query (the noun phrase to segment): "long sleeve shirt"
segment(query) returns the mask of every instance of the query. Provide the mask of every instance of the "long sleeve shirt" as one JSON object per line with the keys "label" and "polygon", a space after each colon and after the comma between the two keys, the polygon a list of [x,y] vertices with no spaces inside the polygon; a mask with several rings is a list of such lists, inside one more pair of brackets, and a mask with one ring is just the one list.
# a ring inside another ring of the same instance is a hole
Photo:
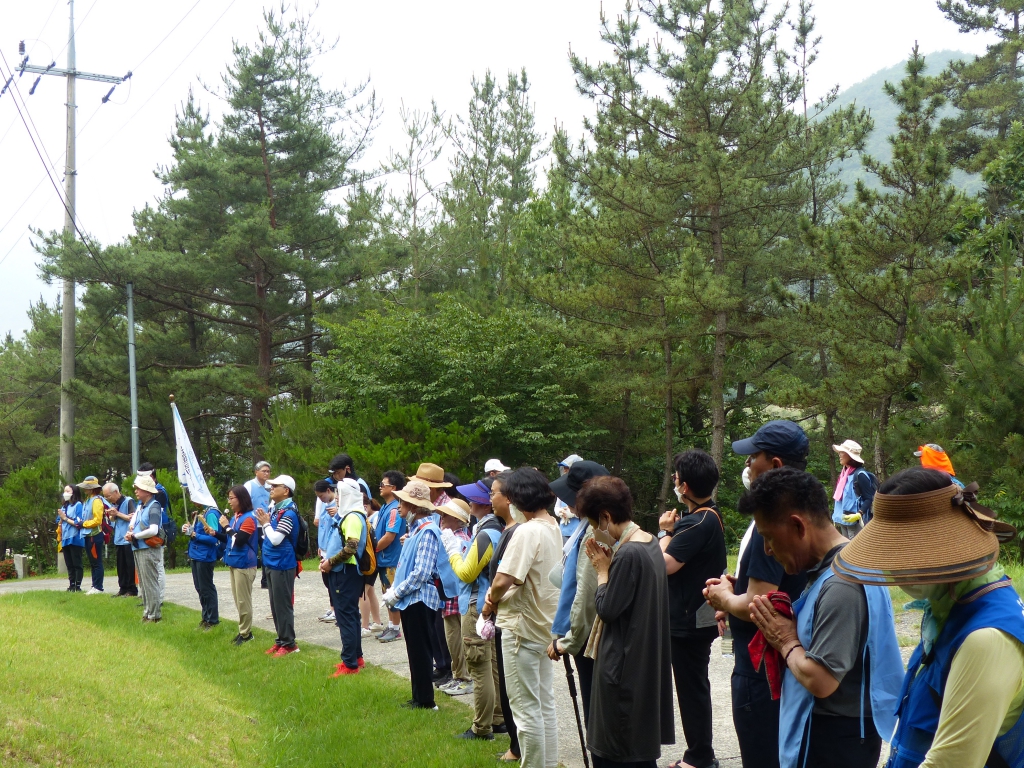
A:
{"label": "long sleeve shirt", "polygon": [[577,588],[570,611],[570,627],[568,633],[558,642],[563,651],[571,655],[577,655],[586,647],[597,615],[597,609],[595,599],[598,585],[597,573],[584,549],[587,540],[593,537],[592,532],[588,531],[581,542],[581,550],[576,566]]}
{"label": "long sleeve shirt", "polygon": [[[394,586],[395,596],[400,599],[412,594],[412,602],[421,602],[433,610],[440,610],[443,606],[433,581],[437,574],[437,561],[439,542],[437,535],[424,534],[418,538],[412,569],[408,577],[400,583]],[[420,522],[419,529],[430,523],[430,517]]]}
{"label": "long sleeve shirt", "polygon": [[87,529],[86,535],[95,535],[101,532],[105,507],[101,496],[91,496],[83,502],[83,506],[85,515],[82,525],[82,529]]}

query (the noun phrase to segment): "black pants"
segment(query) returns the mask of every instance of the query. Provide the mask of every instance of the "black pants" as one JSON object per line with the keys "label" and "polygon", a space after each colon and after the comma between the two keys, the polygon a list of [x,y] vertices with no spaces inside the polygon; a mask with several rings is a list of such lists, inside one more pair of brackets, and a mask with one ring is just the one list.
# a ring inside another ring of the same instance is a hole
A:
{"label": "black pants", "polygon": [[362,657],[361,638],[361,620],[359,608],[359,600],[363,592],[363,578],[356,564],[346,564],[338,571],[332,571],[327,574],[329,594],[342,641],[341,659],[349,669],[358,669],[358,660]]}
{"label": "black pants", "polygon": [[764,674],[756,678],[740,675],[733,673],[731,681],[733,718],[744,768],[779,768],[779,740],[780,700],[772,701],[770,687]]}
{"label": "black pants", "polygon": [[90,563],[92,588],[103,592],[104,572],[104,566],[103,562],[104,550],[104,542],[102,533],[85,538],[85,549]]}
{"label": "black pants", "polygon": [[683,758],[684,762],[697,768],[706,768],[714,764],[715,756],[713,745],[712,706],[708,672],[712,640],[692,640],[672,637],[672,664],[682,725],[687,745]]}
{"label": "black pants", "polygon": [[116,562],[119,590],[118,595],[138,596],[138,592],[135,580],[135,564],[131,544],[115,545]]}
{"label": "black pants", "polygon": [[219,623],[218,593],[214,585],[214,562],[202,562],[191,560],[191,567],[194,586],[199,596],[203,621],[211,625],[215,625]]}
{"label": "black pants", "polygon": [[430,647],[434,668],[438,671],[451,672],[452,662],[448,648],[443,618],[440,611],[434,611],[434,619],[432,625],[432,631],[430,635]]}
{"label": "black pants", "polygon": [[644,761],[640,762],[632,762],[626,763],[608,760],[592,753],[591,757],[594,768],[657,768],[657,760]]}
{"label": "black pants", "polygon": [[421,706],[434,707],[434,690],[432,682],[432,654],[431,647],[436,617],[440,613],[429,608],[423,602],[414,602],[401,611],[401,622],[409,663],[412,693],[412,699]]}
{"label": "black pants", "polygon": [[278,570],[267,568],[266,573],[267,577],[271,610],[277,634],[275,644],[281,646],[295,646],[294,613],[294,585],[296,569]]}
{"label": "black pants", "polygon": [[495,649],[499,673],[499,699],[504,721],[510,740],[510,746],[509,751],[518,758],[522,756],[517,734],[517,730],[508,696],[505,676],[503,666],[503,661],[501,637],[501,630],[496,628],[495,641]]}
{"label": "black pants", "polygon": [[589,658],[584,655],[584,651],[581,650],[579,654],[572,657],[578,674],[580,691],[582,700],[584,722],[586,726],[589,722],[589,711],[593,679],[594,671],[594,660]]}
{"label": "black pants", "polygon": [[75,545],[66,545],[61,549],[63,554],[68,573],[69,585],[72,589],[79,589],[83,579],[83,555],[84,547]]}
{"label": "black pants", "polygon": [[847,717],[812,714],[809,753],[806,741],[802,746],[798,764],[807,768],[875,768],[878,764],[881,748],[881,741],[869,712],[865,718],[864,725],[865,738],[861,739],[861,722],[859,717]]}

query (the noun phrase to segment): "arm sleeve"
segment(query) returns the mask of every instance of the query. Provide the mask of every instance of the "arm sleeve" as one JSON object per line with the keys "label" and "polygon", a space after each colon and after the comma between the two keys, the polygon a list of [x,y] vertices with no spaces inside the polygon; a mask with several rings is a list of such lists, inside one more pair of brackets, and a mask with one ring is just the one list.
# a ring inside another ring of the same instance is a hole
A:
{"label": "arm sleeve", "polygon": [[954,657],[944,693],[937,731],[921,768],[981,768],[985,765],[996,737],[1009,726],[1005,722],[1013,704],[1017,703],[1014,720],[1020,711],[1021,692],[1024,685],[1024,648],[1019,642],[997,629],[986,628],[970,633]]}
{"label": "arm sleeve", "polygon": [[597,586],[595,594],[595,602],[597,613],[605,623],[614,622],[630,609],[635,601],[638,581],[638,571],[640,564],[637,555],[643,553],[635,553],[636,545],[628,545],[619,549],[612,560],[607,584]]}
{"label": "arm sleeve", "polygon": [[278,524],[278,528],[276,530],[271,523],[267,523],[263,528],[264,534],[273,546],[278,546],[284,541],[286,536],[291,532],[291,526],[290,521],[286,516],[282,516]]}
{"label": "arm sleeve", "polygon": [[396,597],[401,598],[412,593],[431,580],[435,569],[439,543],[438,536],[426,534],[421,536],[416,552],[412,571],[404,581],[394,587]]}
{"label": "arm sleeve", "polygon": [[490,537],[486,531],[478,533],[472,544],[466,551],[464,555],[457,553],[449,555],[449,561],[456,576],[465,583],[470,583],[476,580],[489,562],[493,554],[493,547]]}
{"label": "arm sleeve", "polygon": [[560,643],[566,653],[577,655],[585,646],[590,636],[597,613],[596,603],[597,573],[589,559],[581,549],[592,535],[588,533],[583,540],[576,570],[577,580],[577,590],[570,611],[570,629]]}
{"label": "arm sleeve", "polygon": [[816,604],[810,647],[805,650],[807,656],[825,667],[839,683],[853,669],[862,653],[867,625],[867,600],[862,586],[831,578],[822,588]]}
{"label": "arm sleeve", "polygon": [[156,536],[159,531],[159,525],[151,523],[147,528],[135,531],[135,538],[144,540],[151,537]]}

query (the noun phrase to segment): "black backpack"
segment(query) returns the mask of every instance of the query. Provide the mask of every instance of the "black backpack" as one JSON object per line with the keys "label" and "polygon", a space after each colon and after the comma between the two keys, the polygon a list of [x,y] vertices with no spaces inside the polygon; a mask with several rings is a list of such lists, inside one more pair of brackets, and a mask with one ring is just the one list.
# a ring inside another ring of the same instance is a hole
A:
{"label": "black backpack", "polygon": [[[861,522],[866,525],[871,519],[873,515],[872,510],[873,500],[878,487],[878,481],[876,476],[869,471],[863,468],[858,468],[850,478],[850,482],[854,482],[854,491],[858,501],[858,509],[862,517]],[[868,481],[870,488],[866,489],[863,495],[857,485],[857,480],[858,476],[862,476]]]}
{"label": "black backpack", "polygon": [[299,524],[296,543],[294,548],[297,560],[304,560],[309,551],[309,530],[307,522],[303,516],[297,513]]}

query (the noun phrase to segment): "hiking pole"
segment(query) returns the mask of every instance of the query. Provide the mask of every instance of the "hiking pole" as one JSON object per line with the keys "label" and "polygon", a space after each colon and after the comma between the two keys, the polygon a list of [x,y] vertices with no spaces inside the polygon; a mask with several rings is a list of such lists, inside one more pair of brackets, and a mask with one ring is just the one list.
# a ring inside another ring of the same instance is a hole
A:
{"label": "hiking pole", "polygon": [[577,726],[585,768],[590,768],[585,740],[585,737],[580,712],[576,685],[569,654],[565,653],[562,657],[566,670],[567,681],[574,708]]}

